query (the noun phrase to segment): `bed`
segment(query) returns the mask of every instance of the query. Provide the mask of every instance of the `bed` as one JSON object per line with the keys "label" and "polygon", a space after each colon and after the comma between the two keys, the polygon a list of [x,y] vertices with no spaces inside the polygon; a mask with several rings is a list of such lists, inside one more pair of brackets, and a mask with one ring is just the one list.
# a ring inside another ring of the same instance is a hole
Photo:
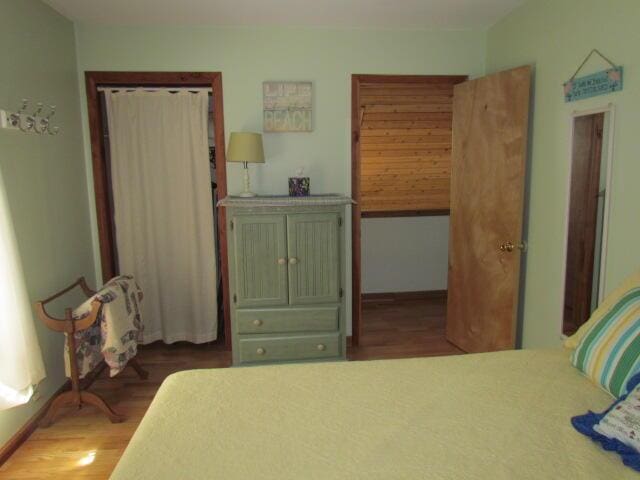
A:
{"label": "bed", "polygon": [[616,455],[604,450],[572,429],[570,417],[590,410],[603,411],[613,400],[608,394],[591,383],[569,364],[567,349],[514,351],[460,356],[379,361],[281,365],[231,369],[195,370],[174,374],[166,379],[113,473],[112,480],[151,479],[259,479],[263,480],[400,479],[555,479],[639,479],[638,473],[624,466]]}

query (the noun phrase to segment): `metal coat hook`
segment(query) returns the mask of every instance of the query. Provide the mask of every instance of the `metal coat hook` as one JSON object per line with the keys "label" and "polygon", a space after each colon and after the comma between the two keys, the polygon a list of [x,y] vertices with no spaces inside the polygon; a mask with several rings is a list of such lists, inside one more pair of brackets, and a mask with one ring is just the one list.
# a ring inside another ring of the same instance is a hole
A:
{"label": "metal coat hook", "polygon": [[49,135],[57,135],[59,132],[59,127],[51,127],[51,123],[50,122],[52,117],[55,115],[56,111],[56,105],[49,105],[50,112],[46,118],[46,130]]}
{"label": "metal coat hook", "polygon": [[26,111],[28,107],[28,99],[22,99],[22,104],[20,110],[17,112],[9,114],[9,125],[15,128],[18,128],[23,131],[27,131],[22,126],[22,115],[26,115]]}
{"label": "metal coat hook", "polygon": [[43,103],[38,102],[36,106],[37,106],[37,110],[32,114],[30,118],[33,125],[33,129],[36,133],[43,134],[45,131],[47,122],[46,118],[41,117],[40,115],[44,107]]}
{"label": "metal coat hook", "polygon": [[25,112],[29,102],[25,99],[23,99],[22,109],[19,113],[18,124],[19,129],[25,133],[35,129],[35,115],[37,111],[32,115],[29,115]]}
{"label": "metal coat hook", "polygon": [[17,114],[19,115],[26,114],[26,111],[28,107],[28,100],[26,99],[22,99],[22,104],[21,108]]}
{"label": "metal coat hook", "polygon": [[37,110],[34,112],[33,117],[36,117],[40,115],[42,111],[44,106],[42,102],[39,102],[36,104]]}

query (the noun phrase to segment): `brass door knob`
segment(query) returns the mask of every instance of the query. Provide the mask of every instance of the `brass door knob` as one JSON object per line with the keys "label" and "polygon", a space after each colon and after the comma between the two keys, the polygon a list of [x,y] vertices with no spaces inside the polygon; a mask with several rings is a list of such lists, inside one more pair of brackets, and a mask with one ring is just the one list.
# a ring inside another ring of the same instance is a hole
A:
{"label": "brass door knob", "polygon": [[509,253],[513,252],[515,248],[517,248],[522,251],[526,251],[526,245],[524,242],[520,242],[517,246],[512,243],[513,242],[508,241],[500,245],[500,251]]}
{"label": "brass door knob", "polygon": [[278,258],[277,263],[280,265],[285,265],[287,260],[285,259],[287,258]]}
{"label": "brass door knob", "polygon": [[255,319],[254,321],[253,319],[253,325],[257,326],[261,326],[263,323],[263,321],[259,319]]}
{"label": "brass door knob", "polygon": [[513,243],[511,242],[507,242],[500,245],[500,250],[503,252],[511,252],[513,251],[515,247]]}
{"label": "brass door knob", "polygon": [[323,351],[326,350],[326,346],[323,344],[319,344],[318,343],[317,348],[319,351]]}
{"label": "brass door knob", "polygon": [[264,355],[266,352],[264,348],[260,347],[261,348],[257,348],[256,353],[259,355]]}
{"label": "brass door knob", "polygon": [[298,263],[298,259],[294,257],[293,257],[289,259],[289,263],[292,265],[294,265]]}

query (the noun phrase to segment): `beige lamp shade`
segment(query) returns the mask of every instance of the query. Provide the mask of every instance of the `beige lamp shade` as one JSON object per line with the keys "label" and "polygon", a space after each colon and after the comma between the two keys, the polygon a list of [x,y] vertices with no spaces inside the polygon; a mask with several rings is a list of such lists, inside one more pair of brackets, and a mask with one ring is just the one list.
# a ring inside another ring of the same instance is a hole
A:
{"label": "beige lamp shade", "polygon": [[244,132],[231,132],[226,159],[229,162],[265,163],[262,139],[262,135],[258,133]]}

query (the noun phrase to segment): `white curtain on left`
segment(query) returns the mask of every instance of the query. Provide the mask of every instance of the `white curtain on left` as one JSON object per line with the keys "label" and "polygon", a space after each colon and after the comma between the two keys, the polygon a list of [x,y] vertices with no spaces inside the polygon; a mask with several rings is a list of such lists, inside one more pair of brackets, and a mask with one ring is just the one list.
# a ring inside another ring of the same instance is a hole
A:
{"label": "white curtain on left", "polygon": [[27,294],[20,262],[2,176],[0,174],[0,411],[26,403],[31,397],[34,388],[45,376],[45,372],[40,347],[37,339],[32,312]]}
{"label": "white curtain on left", "polygon": [[119,273],[134,275],[145,295],[141,306],[143,323],[142,343],[187,341],[197,343],[212,341],[217,338],[217,320],[215,238],[208,142],[208,92],[134,91],[105,91],[110,143],[110,156],[116,239]]}

